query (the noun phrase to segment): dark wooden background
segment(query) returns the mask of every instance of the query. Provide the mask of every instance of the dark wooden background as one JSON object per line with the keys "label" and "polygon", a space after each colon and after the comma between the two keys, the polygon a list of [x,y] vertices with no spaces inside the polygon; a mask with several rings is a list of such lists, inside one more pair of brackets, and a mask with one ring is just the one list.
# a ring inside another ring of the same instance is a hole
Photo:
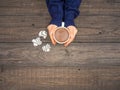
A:
{"label": "dark wooden background", "polygon": [[[79,31],[75,40],[70,46],[66,48],[61,45],[53,46],[50,53],[46,53],[41,50],[41,46],[36,48],[32,46],[31,40],[37,36],[40,30],[45,30],[50,20],[50,16],[49,15],[46,7],[45,0],[0,0],[0,90],[120,90],[120,0],[83,0],[80,9],[81,13],[79,17],[75,20],[77,27]],[[47,40],[44,40],[44,45],[46,42],[50,43],[50,39],[48,37]]]}

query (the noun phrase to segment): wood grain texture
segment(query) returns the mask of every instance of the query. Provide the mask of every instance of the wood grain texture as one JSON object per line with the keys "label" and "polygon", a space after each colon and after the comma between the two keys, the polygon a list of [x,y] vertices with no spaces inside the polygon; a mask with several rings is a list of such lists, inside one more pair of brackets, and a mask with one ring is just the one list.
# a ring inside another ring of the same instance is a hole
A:
{"label": "wood grain texture", "polygon": [[[16,0],[11,0],[13,1],[5,0],[1,0],[0,7],[0,15],[47,15],[45,14],[49,15],[48,14],[46,6],[45,0],[18,0],[20,1]],[[120,6],[119,0],[103,0],[105,1],[101,0],[103,1],[97,0],[98,1],[92,0],[94,1],[88,0],[84,0],[84,2],[83,0],[80,8],[81,14],[82,15],[94,15],[92,14],[99,15],[115,15],[119,16]]]}
{"label": "wood grain texture", "polygon": [[[31,38],[35,37],[39,31],[43,29],[43,27],[46,31],[47,24],[48,25],[51,18],[47,10],[45,0],[11,0],[13,1],[5,0],[1,0],[0,7],[0,42],[31,42]],[[75,42],[120,42],[120,17],[119,19],[120,11],[120,5],[119,0],[92,0],[94,1],[88,0],[84,0],[82,3],[80,8],[81,14],[75,21],[79,31],[76,38]],[[47,39],[46,41],[48,42],[51,40]]]}
{"label": "wood grain texture", "polygon": [[120,72],[119,67],[112,67],[105,69],[107,68],[101,69],[103,68],[97,68],[91,69],[87,68],[71,67],[11,67],[13,68],[8,67],[7,69],[7,66],[3,72],[0,72],[0,86],[2,90],[102,90],[118,90],[120,89],[119,84],[120,86]]}
{"label": "wood grain texture", "polygon": [[[45,0],[0,0],[0,90],[120,90],[120,0],[82,0],[82,3],[80,7],[80,15],[75,21],[77,27],[79,31],[74,42],[70,46],[66,48],[61,45],[52,46],[50,53],[46,53],[42,51],[41,47],[33,47],[31,40],[38,36],[38,32],[42,30],[46,30],[47,25],[48,25],[51,18],[47,10]],[[49,37],[45,40],[43,40],[44,44],[50,43]]]}
{"label": "wood grain texture", "polygon": [[[36,48],[32,46],[32,43],[2,43],[4,44],[0,44],[0,63],[2,64],[15,65],[32,66],[30,65],[47,66],[92,66],[109,66],[120,65],[120,44],[118,43],[82,43],[70,44],[72,45],[66,48],[61,45],[58,45],[55,47],[52,46],[51,52],[50,53],[46,53],[42,51],[41,46]],[[44,42],[43,46],[45,44]]]}
{"label": "wood grain texture", "polygon": [[[46,27],[48,24],[50,20],[50,17],[48,16],[41,16],[43,17],[39,16],[0,16],[0,27],[28,27],[33,26],[32,24],[34,24],[34,28],[35,27],[37,27],[46,28]],[[102,27],[100,28],[106,28],[104,27],[109,28],[116,27],[120,25],[120,18],[117,16],[100,16],[92,15],[94,16],[89,16],[85,15],[87,16],[79,16],[75,21],[77,26],[80,27],[94,27],[98,28]]]}
{"label": "wood grain texture", "polygon": [[[80,18],[75,20],[78,27],[79,33],[78,31],[77,37],[75,41],[76,42],[120,42],[120,18],[112,16],[80,16]],[[48,20],[50,20],[51,19],[45,16],[42,17],[38,16],[1,16],[0,19],[0,42],[31,42],[31,39],[37,36],[38,32],[41,30],[46,30],[46,28],[48,24]],[[49,41],[49,39],[45,40],[48,41]],[[42,20],[42,24],[41,22]],[[115,22],[117,23],[114,23]]]}

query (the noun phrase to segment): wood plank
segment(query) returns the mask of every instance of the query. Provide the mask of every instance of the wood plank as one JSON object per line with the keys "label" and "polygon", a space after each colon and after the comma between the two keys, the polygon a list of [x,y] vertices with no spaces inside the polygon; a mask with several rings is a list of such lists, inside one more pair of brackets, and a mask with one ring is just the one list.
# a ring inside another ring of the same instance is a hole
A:
{"label": "wood plank", "polygon": [[120,67],[116,67],[104,68],[105,69],[100,68],[96,69],[97,68],[91,69],[87,68],[71,67],[24,67],[20,68],[16,67],[12,68],[8,68],[6,67],[4,71],[0,73],[0,86],[2,90],[39,90],[39,89],[44,90],[119,90],[120,88]]}
{"label": "wood plank", "polygon": [[37,27],[46,27],[48,24],[50,20],[50,17],[49,16],[45,17],[47,16],[40,17],[42,16],[0,16],[0,27],[28,27],[32,26]]}
{"label": "wood plank", "polygon": [[[120,18],[116,16],[81,16],[75,21],[79,31],[76,38],[75,42],[120,42]],[[36,16],[1,16],[0,19],[0,42],[31,42],[31,39],[37,36],[38,32],[41,30],[46,30],[46,28],[49,22],[50,18],[49,16],[42,16],[44,17]],[[49,39],[46,40],[49,42]]]}
{"label": "wood plank", "polygon": [[[42,6],[42,5],[45,6],[46,4],[45,0],[10,0],[12,1],[8,0],[1,0],[0,6],[5,7],[9,6],[10,7],[16,6],[15,7],[27,6],[25,7],[29,6],[34,7],[32,6],[36,7],[36,4],[38,6]],[[108,5],[111,4],[111,5],[115,4],[119,4],[120,2],[119,0],[91,0],[93,1],[89,0],[84,0],[84,2],[83,0],[81,4],[83,5],[86,4],[90,5],[88,4],[103,4],[103,3]],[[40,5],[39,5],[39,4],[40,4]]]}
{"label": "wood plank", "polygon": [[[49,15],[47,9],[46,4],[44,0],[40,1],[42,0],[38,1],[40,0],[15,0],[10,1],[6,0],[5,1],[1,1],[0,6],[0,15],[41,15],[41,13],[44,15]],[[98,0],[93,2],[91,1],[84,0],[81,5],[80,10],[81,11],[81,15],[94,15],[92,14],[99,15],[115,15],[119,16],[120,8],[120,3],[117,1],[109,0],[111,1],[105,0],[104,1]]]}
{"label": "wood plank", "polygon": [[[0,19],[0,27],[10,27],[8,28],[13,27],[28,27],[32,26],[37,27],[44,28],[48,25],[51,18],[48,16],[42,16],[44,17],[38,16],[1,16]],[[117,16],[98,16],[94,15],[96,16],[80,16],[75,20],[77,27],[87,27],[102,28],[106,28],[117,27],[115,28],[119,27],[120,23],[120,18]]]}
{"label": "wood plank", "polygon": [[[115,27],[110,27],[112,28],[108,27],[109,28],[111,29],[106,29],[104,28],[103,30],[99,28],[92,28],[82,27],[77,29],[79,30],[79,31],[74,42],[120,42],[120,28],[118,27],[119,28]],[[9,28],[5,27],[1,27],[0,30],[0,42],[31,42],[32,39],[37,37],[39,32],[42,30],[46,30],[47,32],[47,29],[45,28],[41,28],[32,26],[30,27],[9,27],[11,28],[7,27]],[[50,42],[49,35],[46,40],[42,40],[45,42]]]}
{"label": "wood plank", "polygon": [[[4,15],[8,16],[13,15],[19,15],[17,16],[22,15],[27,15],[25,16],[33,15],[37,15],[41,16],[46,15],[48,16],[49,14],[47,10],[48,9],[34,8],[26,8],[20,7],[22,8],[14,7],[10,7],[12,8],[7,7],[4,7],[0,8],[0,16],[6,16]],[[97,15],[112,16],[119,16],[120,8],[116,7],[115,9],[113,8],[108,8],[110,7],[106,8],[100,7],[102,8],[97,7],[93,8],[89,6],[82,7],[84,6],[82,4],[80,10],[81,13],[80,14],[81,16],[88,15]]]}
{"label": "wood plank", "polygon": [[[1,43],[0,46],[0,64],[6,65],[17,66],[54,66],[92,66],[90,67],[99,66],[116,66],[120,65],[120,43],[74,43],[70,45],[70,46],[66,48],[61,45],[53,46],[52,45],[51,52],[47,53],[43,52],[41,48],[42,46],[37,47],[33,47],[32,43]],[[44,46],[47,43],[43,43]]]}

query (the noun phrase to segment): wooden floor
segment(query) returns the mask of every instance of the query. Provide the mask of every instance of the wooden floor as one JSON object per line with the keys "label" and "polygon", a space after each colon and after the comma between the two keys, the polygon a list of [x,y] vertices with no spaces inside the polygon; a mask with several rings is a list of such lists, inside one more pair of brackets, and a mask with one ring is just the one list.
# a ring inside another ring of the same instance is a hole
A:
{"label": "wooden floor", "polygon": [[[81,14],[75,21],[79,31],[75,40],[69,47],[65,48],[61,45],[53,46],[50,53],[46,53],[41,50],[41,47],[33,47],[31,40],[37,36],[40,30],[45,30],[50,20],[50,16],[49,15],[46,7],[45,0],[0,0],[0,90],[120,90],[120,0],[83,0],[82,4],[80,8]],[[49,44],[51,39],[47,38],[47,40],[44,40],[44,44],[48,42]]]}

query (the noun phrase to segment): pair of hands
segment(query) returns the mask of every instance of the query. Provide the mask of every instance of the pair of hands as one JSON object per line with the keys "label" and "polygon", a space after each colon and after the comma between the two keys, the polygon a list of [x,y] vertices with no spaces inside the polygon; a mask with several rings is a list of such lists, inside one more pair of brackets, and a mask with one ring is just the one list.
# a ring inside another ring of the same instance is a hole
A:
{"label": "pair of hands", "polygon": [[[67,28],[69,29],[70,33],[70,37],[69,41],[64,44],[65,47],[67,47],[74,39],[78,31],[75,26],[68,26]],[[49,35],[53,45],[56,45],[56,42],[53,37],[53,33],[54,33],[57,27],[56,25],[51,24],[47,27],[49,34]]]}

